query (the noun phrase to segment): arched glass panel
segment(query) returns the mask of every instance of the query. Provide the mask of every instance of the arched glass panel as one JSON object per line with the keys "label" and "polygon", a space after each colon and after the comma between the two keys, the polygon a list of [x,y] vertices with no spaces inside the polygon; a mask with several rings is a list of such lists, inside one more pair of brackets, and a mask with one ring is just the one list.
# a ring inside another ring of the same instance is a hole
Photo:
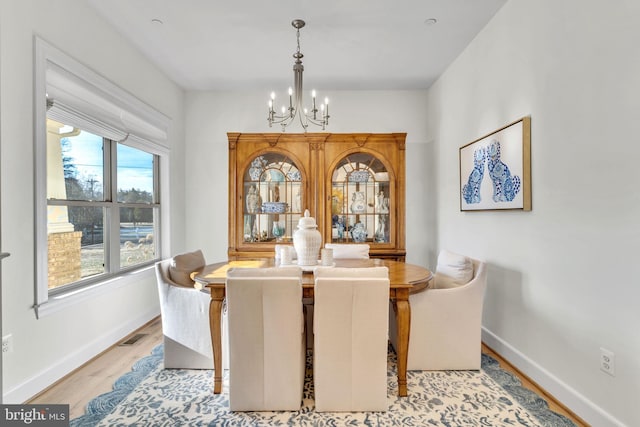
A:
{"label": "arched glass panel", "polygon": [[389,242],[390,184],[388,171],[379,159],[368,153],[354,153],[343,158],[337,165],[332,174],[332,242],[354,242],[385,243]]}
{"label": "arched glass panel", "polygon": [[283,242],[290,241],[301,213],[303,196],[302,176],[299,169],[289,157],[280,153],[265,153],[254,158],[249,164],[243,176],[245,197],[243,205],[244,219],[243,238],[244,242]]}

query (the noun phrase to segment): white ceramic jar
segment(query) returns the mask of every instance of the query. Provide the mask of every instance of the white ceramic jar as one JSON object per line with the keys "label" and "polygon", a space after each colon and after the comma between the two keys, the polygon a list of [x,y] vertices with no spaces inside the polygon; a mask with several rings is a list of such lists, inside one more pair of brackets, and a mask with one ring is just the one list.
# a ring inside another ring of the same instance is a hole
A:
{"label": "white ceramic jar", "polygon": [[361,243],[366,241],[367,237],[367,231],[365,226],[361,222],[357,222],[350,232],[353,240],[355,242]]}
{"label": "white ceramic jar", "polygon": [[304,216],[300,218],[297,229],[293,235],[293,242],[296,252],[299,266],[313,266],[317,265],[319,252],[321,245],[321,234],[317,229],[317,225],[315,219],[311,217],[308,209],[304,211]]}

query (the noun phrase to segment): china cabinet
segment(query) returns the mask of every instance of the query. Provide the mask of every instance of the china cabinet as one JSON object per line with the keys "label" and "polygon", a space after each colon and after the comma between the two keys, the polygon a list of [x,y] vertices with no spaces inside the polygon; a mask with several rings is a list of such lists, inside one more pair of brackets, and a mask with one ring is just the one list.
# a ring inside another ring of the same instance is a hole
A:
{"label": "china cabinet", "polygon": [[307,209],[315,220],[324,243],[369,243],[371,257],[404,260],[406,254],[405,241],[405,133],[374,134],[370,133],[349,133],[341,134],[319,133],[289,134],[283,133],[228,133],[229,151],[229,259],[244,259],[256,257],[273,256],[276,244],[291,244],[300,219]]}

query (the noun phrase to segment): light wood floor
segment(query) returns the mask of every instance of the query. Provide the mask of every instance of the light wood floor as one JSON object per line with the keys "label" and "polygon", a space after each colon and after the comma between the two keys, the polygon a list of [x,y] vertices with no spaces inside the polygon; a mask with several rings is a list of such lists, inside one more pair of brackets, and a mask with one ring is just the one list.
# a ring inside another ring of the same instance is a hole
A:
{"label": "light wood floor", "polygon": [[[76,418],[84,414],[86,405],[92,398],[112,390],[112,386],[117,378],[130,371],[134,362],[141,358],[150,354],[153,348],[162,342],[162,331],[160,318],[156,318],[117,344],[96,357],[26,403],[35,404],[70,404],[70,419]],[[517,375],[525,386],[545,398],[552,410],[568,417],[579,427],[587,425],[529,379],[523,375],[494,352],[483,344],[483,352],[492,356],[498,360],[502,368]],[[143,335],[133,345],[122,345],[126,340],[137,335]]]}
{"label": "light wood floor", "polygon": [[101,394],[111,391],[115,380],[131,370],[132,365],[141,358],[150,354],[153,348],[162,342],[162,326],[159,316],[121,341],[121,343],[138,334],[146,334],[132,345],[123,345],[117,344],[107,350],[56,383],[26,403],[35,404],[70,404],[70,418],[74,419],[84,414],[87,403],[93,398]]}

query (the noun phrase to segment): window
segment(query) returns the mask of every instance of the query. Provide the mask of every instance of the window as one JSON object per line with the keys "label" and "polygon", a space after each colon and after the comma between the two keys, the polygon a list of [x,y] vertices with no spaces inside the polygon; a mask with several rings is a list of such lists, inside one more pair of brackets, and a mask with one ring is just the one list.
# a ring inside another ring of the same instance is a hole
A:
{"label": "window", "polygon": [[85,297],[99,288],[103,291],[138,279],[141,275],[154,276],[149,267],[168,250],[168,171],[169,151],[166,146],[167,130],[170,120],[96,73],[40,39],[36,38],[35,102],[36,220],[36,262],[37,278],[34,307],[37,317],[65,306],[78,295]]}
{"label": "window", "polygon": [[96,279],[138,266],[147,265],[156,260],[156,250],[159,209],[157,197],[157,172],[158,156],[149,153],[48,118],[47,123],[47,223],[48,245],[48,291],[55,293],[67,287],[74,287],[90,279]]}

